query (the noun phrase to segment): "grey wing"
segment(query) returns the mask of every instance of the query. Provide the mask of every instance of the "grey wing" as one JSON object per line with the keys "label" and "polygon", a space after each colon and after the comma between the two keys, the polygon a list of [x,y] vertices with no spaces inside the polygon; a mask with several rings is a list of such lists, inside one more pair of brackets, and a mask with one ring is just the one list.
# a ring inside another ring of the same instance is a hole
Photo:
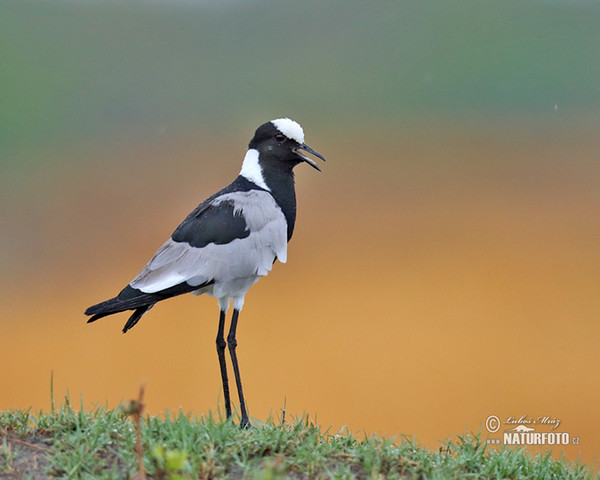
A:
{"label": "grey wing", "polygon": [[[268,192],[256,190],[245,192],[234,192],[225,194],[212,200],[210,207],[202,210],[198,216],[187,218],[168,241],[164,243],[151,260],[134,279],[129,285],[147,293],[158,292],[185,282],[191,286],[202,286],[210,282],[218,283],[256,276],[264,276],[270,271],[276,258],[285,263],[287,256],[287,225],[282,211]],[[227,229],[223,222],[231,222],[233,229]],[[242,219],[244,224],[244,229],[240,229]]]}

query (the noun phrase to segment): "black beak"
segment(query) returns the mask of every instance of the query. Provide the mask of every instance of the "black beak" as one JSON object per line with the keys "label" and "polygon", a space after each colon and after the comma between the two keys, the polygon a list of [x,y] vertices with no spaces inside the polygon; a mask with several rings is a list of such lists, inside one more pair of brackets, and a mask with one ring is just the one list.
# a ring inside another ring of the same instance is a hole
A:
{"label": "black beak", "polygon": [[306,156],[300,153],[298,150],[303,150],[319,158],[324,161],[326,160],[322,155],[313,149],[309,146],[303,143],[296,148],[296,153],[301,157],[303,161],[307,163],[317,170],[321,172],[321,169],[313,160]]}

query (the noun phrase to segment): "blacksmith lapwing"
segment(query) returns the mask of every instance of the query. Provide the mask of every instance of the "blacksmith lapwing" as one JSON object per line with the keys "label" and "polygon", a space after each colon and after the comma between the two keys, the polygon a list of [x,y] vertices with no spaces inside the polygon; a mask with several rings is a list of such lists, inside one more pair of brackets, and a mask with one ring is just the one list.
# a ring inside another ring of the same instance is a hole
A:
{"label": "blacksmith lapwing", "polygon": [[[190,213],[137,276],[115,297],[88,308],[84,314],[91,315],[88,324],[108,315],[130,310],[134,310],[123,328],[124,333],[136,325],[140,318],[158,302],[185,293],[206,294],[217,298],[220,310],[216,343],[227,418],[232,414],[225,355],[225,346],[229,348],[240,403],[241,427],[250,425],[243,394],[236,352],[236,327],[246,292],[261,277],[267,275],[276,259],[285,264],[287,256],[287,243],[292,237],[296,214],[296,204],[293,168],[303,161],[320,171],[318,165],[300,151],[307,152],[323,160],[323,156],[304,143],[304,132],[299,124],[288,118],[279,118],[261,125],[250,142],[238,177],[229,185],[204,201]],[[231,298],[233,305],[233,313],[226,343],[224,336],[225,318]]]}

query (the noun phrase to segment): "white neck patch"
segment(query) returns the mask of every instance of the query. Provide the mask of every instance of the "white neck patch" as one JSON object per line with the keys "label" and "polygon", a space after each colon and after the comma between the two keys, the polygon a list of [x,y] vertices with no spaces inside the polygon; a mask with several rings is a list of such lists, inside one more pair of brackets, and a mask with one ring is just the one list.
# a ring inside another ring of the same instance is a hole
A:
{"label": "white neck patch", "polygon": [[259,163],[259,152],[255,149],[249,149],[245,155],[240,173],[240,175],[263,189],[270,191],[270,189],[265,182],[262,173],[262,169]]}
{"label": "white neck patch", "polygon": [[280,118],[271,121],[272,124],[284,135],[300,144],[304,144],[304,133],[302,127],[296,122],[288,118]]}

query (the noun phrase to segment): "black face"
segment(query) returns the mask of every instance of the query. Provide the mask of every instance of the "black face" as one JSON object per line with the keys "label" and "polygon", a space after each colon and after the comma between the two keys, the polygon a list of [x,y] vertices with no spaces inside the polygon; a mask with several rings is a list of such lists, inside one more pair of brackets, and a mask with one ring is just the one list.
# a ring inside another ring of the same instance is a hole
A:
{"label": "black face", "polygon": [[303,160],[295,151],[300,145],[280,132],[271,122],[267,122],[257,129],[253,138],[250,142],[249,148],[258,150],[263,164],[286,169],[291,169]]}
{"label": "black face", "polygon": [[318,166],[309,158],[300,153],[299,150],[304,150],[324,160],[320,154],[309,147],[305,144],[301,144],[281,133],[271,122],[267,122],[257,129],[253,138],[249,144],[249,148],[258,150],[263,166],[269,166],[279,169],[291,170],[298,164],[302,162],[306,162],[318,170],[320,170]]}

